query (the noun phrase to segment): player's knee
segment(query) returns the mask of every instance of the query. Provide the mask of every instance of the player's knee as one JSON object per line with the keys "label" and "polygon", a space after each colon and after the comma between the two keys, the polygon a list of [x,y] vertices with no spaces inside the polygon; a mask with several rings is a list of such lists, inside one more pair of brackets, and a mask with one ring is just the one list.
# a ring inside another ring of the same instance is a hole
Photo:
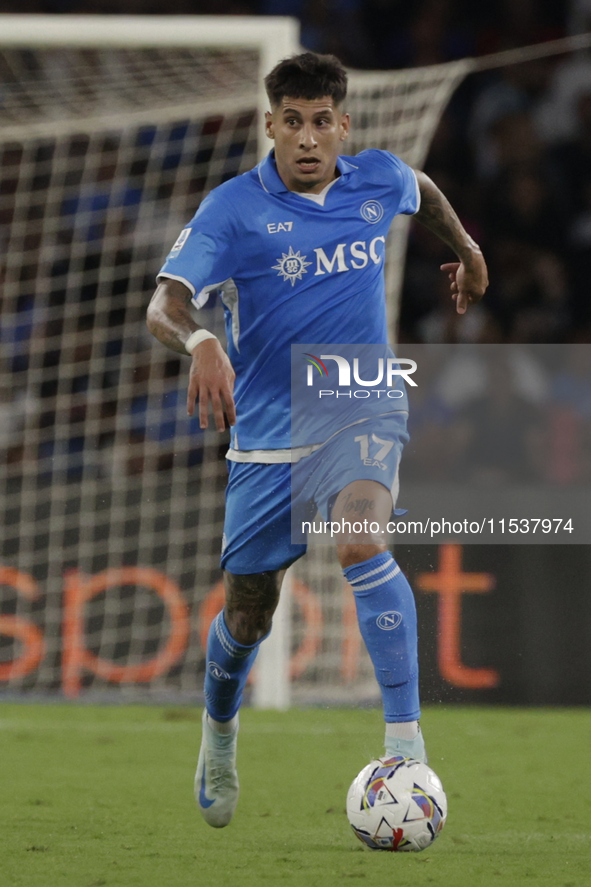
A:
{"label": "player's knee", "polygon": [[226,596],[225,619],[229,631],[234,640],[241,644],[248,646],[256,643],[266,636],[271,630],[273,615],[278,603],[282,574],[271,572],[243,576],[227,573],[225,575]]}
{"label": "player's knee", "polygon": [[225,616],[228,629],[233,639],[239,643],[246,646],[250,646],[257,643],[261,640],[270,632],[272,625],[272,613],[260,613],[246,612],[238,610],[227,611]]}
{"label": "player's knee", "polygon": [[342,568],[346,568],[370,559],[376,555],[388,550],[386,544],[347,543],[337,546],[337,555]]}

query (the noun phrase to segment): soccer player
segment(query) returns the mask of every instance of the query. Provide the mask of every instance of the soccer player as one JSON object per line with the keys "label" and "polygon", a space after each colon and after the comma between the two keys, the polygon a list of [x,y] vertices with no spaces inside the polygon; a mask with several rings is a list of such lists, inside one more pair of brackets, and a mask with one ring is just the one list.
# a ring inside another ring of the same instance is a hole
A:
{"label": "soccer player", "polygon": [[[386,150],[367,150],[354,157],[340,156],[351,124],[345,106],[347,75],[337,58],[307,52],[280,62],[264,80],[272,109],[266,115],[266,131],[275,148],[256,168],[212,190],[175,243],[158,277],[159,283],[148,309],[148,326],[153,335],[172,350],[191,355],[187,409],[192,416],[197,399],[201,427],[207,427],[210,405],[217,431],[232,426],[222,559],[226,592],[225,608],[212,623],[207,644],[202,743],[195,781],[196,800],[206,821],[215,828],[228,825],[237,804],[236,740],[241,696],[260,644],[269,632],[286,568],[305,553],[306,544],[295,544],[291,537],[290,346],[297,343],[340,343],[382,345],[387,343],[383,250],[388,229],[396,213],[412,214],[454,250],[458,260],[440,267],[449,276],[452,297],[460,314],[483,295],[488,284],[486,266],[478,246],[465,231],[446,198],[425,174],[415,171]],[[386,752],[426,760],[419,718],[416,611],[412,591],[380,535],[350,535],[339,538],[338,558],[355,597],[360,628],[373,663],[383,698]],[[393,510],[399,458],[406,435],[406,412],[393,403],[389,416],[368,404],[365,430],[358,421],[335,436],[330,444],[358,454],[345,465],[322,447],[309,458],[324,457],[312,470],[321,472],[316,503],[324,519],[363,519],[369,510],[385,526]],[[215,336],[195,323],[190,306],[200,308],[212,290],[219,290],[225,308],[228,354]],[[381,448],[382,458],[359,458],[362,446]]]}

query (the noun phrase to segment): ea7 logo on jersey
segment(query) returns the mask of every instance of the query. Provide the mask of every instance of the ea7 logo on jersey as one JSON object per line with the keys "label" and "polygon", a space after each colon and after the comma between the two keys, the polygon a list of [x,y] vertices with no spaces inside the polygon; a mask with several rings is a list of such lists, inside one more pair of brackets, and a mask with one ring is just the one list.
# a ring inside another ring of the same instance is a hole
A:
{"label": "ea7 logo on jersey", "polygon": [[293,227],[293,221],[286,221],[288,222],[272,223],[267,224],[267,229],[269,233],[291,232]]}

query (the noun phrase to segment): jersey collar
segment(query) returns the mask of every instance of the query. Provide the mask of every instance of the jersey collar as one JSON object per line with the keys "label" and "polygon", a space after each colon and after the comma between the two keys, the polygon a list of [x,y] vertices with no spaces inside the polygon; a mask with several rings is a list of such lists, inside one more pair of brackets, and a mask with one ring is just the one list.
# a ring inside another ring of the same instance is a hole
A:
{"label": "jersey collar", "polygon": [[[266,157],[259,164],[257,168],[259,179],[263,187],[267,192],[272,193],[288,192],[289,191],[278,173],[273,148]],[[336,164],[341,176],[349,176],[357,167],[350,163],[342,156],[338,156]]]}

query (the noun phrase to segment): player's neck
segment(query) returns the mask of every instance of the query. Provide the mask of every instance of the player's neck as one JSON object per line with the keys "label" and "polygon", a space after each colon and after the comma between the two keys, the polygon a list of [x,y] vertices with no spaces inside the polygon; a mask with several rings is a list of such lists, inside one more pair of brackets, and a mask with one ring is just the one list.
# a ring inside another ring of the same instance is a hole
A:
{"label": "player's neck", "polygon": [[340,172],[336,166],[332,176],[319,182],[313,184],[309,184],[300,182],[287,182],[283,180],[288,190],[302,194],[313,194],[317,195],[321,193],[340,176]]}

